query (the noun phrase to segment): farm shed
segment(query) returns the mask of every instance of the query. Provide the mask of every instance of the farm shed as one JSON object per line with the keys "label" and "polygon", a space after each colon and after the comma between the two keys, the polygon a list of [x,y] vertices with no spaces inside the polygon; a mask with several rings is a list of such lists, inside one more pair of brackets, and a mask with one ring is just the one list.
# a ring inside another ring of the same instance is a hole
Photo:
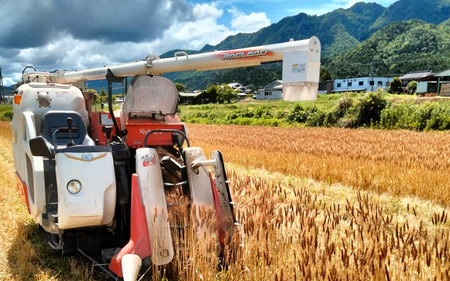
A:
{"label": "farm shed", "polygon": [[202,92],[179,92],[180,104],[201,104],[201,96]]}
{"label": "farm shed", "polygon": [[422,71],[411,72],[407,74],[400,77],[402,82],[402,86],[405,87],[412,81],[417,81],[417,87],[416,94],[424,96],[436,96],[438,89],[438,80],[436,76],[431,69],[430,70]]}
{"label": "farm shed", "polygon": [[411,72],[400,77],[399,78],[401,79],[403,87],[405,87],[407,86],[409,82],[414,81],[418,81],[416,82],[422,81],[426,81],[434,78],[435,76],[432,70],[425,70],[421,71],[417,71]]}
{"label": "farm shed", "polygon": [[438,95],[441,96],[445,96],[450,97],[450,69],[436,74],[436,77],[438,77]]}

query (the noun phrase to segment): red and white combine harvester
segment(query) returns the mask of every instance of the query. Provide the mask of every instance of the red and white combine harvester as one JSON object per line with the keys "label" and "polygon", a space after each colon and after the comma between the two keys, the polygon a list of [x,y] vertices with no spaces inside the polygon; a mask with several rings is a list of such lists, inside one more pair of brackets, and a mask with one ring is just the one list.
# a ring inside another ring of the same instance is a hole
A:
{"label": "red and white combine harvester", "polygon": [[[320,42],[315,36],[310,39],[229,51],[218,51],[194,55],[177,52],[173,58],[161,59],[152,55],[141,61],[81,71],[32,72],[23,74],[23,84],[18,87],[13,106],[14,116],[12,122],[13,149],[18,191],[26,208],[48,238],[50,246],[64,255],[81,253],[98,264],[108,264],[100,267],[114,278],[122,277],[126,280],[136,280],[147,268],[164,266],[172,262],[177,255],[180,236],[184,228],[194,229],[198,239],[217,237],[217,255],[222,255],[233,235],[240,234],[234,229],[239,225],[230,192],[221,153],[216,150],[208,161],[201,148],[190,146],[185,126],[176,115],[179,97],[175,85],[169,80],[158,75],[169,72],[192,70],[209,70],[256,65],[266,62],[283,60],[283,56],[291,58],[289,62],[284,60],[284,72],[288,69],[290,75],[299,75],[299,81],[289,81],[289,87],[311,92],[311,88],[317,87],[320,63]],[[106,78],[108,82],[109,111],[91,111],[92,97],[71,84],[78,82]],[[112,111],[111,84],[130,76],[134,76],[120,110]],[[201,211],[206,208],[211,209],[216,223],[205,222]]]}

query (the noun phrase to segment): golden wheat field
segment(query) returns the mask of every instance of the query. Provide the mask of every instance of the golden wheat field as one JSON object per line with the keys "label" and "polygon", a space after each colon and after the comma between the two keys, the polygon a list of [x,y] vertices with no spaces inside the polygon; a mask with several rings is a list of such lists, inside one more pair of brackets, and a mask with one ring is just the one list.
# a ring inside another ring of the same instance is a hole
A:
{"label": "golden wheat field", "polygon": [[309,128],[278,128],[231,126],[206,126],[189,124],[188,131],[191,141],[206,151],[220,148],[224,155],[225,161],[251,168],[261,168],[269,171],[302,178],[310,178],[320,181],[331,183],[337,182],[357,188],[380,193],[386,192],[394,196],[414,196],[435,201],[446,206],[450,205],[450,132],[430,133],[407,131],[394,131],[363,129]]}
{"label": "golden wheat field", "polygon": [[[450,224],[448,220],[450,192],[450,133],[418,133],[414,132],[307,128],[275,128],[228,126],[212,126],[188,124],[188,133],[192,145],[202,147],[208,157],[215,148],[222,151],[226,162],[232,195],[238,206],[245,246],[236,251],[225,269],[216,270],[216,256],[200,254],[194,249],[187,255],[191,257],[189,265],[180,265],[179,280],[450,280]],[[35,238],[37,227],[31,222],[16,196],[13,183],[12,153],[10,147],[9,123],[0,122],[0,148],[2,176],[1,213],[1,259],[0,280],[96,280],[101,278],[89,264],[68,258],[60,259],[64,265],[50,258],[45,244]],[[153,280],[160,280],[165,277],[157,276]]]}

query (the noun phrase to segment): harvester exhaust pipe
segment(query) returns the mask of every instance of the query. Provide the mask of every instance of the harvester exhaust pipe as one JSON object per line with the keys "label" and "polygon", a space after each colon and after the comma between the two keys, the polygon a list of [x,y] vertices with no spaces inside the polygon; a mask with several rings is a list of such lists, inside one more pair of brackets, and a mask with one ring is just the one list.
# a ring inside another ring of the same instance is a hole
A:
{"label": "harvester exhaust pipe", "polygon": [[122,266],[123,280],[126,281],[136,281],[138,278],[139,273],[141,268],[142,262],[141,258],[137,255],[133,254],[127,254],[122,257],[121,266]]}

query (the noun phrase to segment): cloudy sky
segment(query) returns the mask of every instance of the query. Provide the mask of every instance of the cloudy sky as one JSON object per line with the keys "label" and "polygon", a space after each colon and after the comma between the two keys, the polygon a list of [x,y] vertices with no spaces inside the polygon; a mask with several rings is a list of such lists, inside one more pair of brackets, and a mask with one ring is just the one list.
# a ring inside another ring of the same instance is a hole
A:
{"label": "cloudy sky", "polygon": [[[195,0],[75,0],[0,0],[0,64],[2,71],[4,85],[8,86],[21,80],[21,71],[28,65],[32,65],[39,71],[66,70],[80,70],[144,59],[147,54],[160,54],[173,49],[200,49],[206,44],[216,45],[228,36],[241,32],[254,32],[280,20],[284,17],[295,15],[302,12],[312,15],[320,15],[339,8],[348,8],[360,0],[219,0],[215,1]],[[367,2],[376,2],[387,7],[397,0],[372,0]]]}

